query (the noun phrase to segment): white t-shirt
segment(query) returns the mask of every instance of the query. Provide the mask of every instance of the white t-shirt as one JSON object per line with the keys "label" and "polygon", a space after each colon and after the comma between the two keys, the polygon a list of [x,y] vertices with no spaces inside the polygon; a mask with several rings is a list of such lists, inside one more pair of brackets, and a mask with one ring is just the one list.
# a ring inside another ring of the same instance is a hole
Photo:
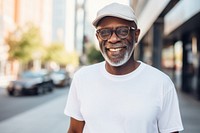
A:
{"label": "white t-shirt", "polygon": [[177,96],[175,88],[172,82],[169,77],[160,71],[140,61],[139,67],[134,71],[128,74],[124,75],[113,75],[107,72],[105,68],[105,61],[94,65],[83,67],[75,73],[70,89],[66,106],[64,112],[67,115],[71,117],[81,121],[85,121],[83,133],[160,133],[169,133],[175,131],[179,131],[183,130],[182,122],[181,120]]}

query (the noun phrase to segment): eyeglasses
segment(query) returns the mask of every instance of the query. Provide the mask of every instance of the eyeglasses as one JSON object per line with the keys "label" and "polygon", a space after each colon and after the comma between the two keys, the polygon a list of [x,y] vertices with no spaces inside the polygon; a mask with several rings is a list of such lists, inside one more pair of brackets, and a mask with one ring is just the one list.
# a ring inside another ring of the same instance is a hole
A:
{"label": "eyeglasses", "polygon": [[118,38],[119,37],[120,39],[124,39],[128,37],[130,30],[135,30],[135,28],[133,27],[123,26],[121,26],[114,29],[108,28],[106,28],[98,29],[96,32],[99,37],[103,40],[105,41],[106,40],[110,39],[113,33],[114,32]]}

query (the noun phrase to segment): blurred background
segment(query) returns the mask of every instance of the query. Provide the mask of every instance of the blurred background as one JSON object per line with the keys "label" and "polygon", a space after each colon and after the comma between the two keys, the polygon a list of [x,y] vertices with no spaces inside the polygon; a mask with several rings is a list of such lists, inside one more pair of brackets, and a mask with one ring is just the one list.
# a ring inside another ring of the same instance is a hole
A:
{"label": "blurred background", "polygon": [[[169,75],[175,84],[180,100],[180,105],[185,129],[184,133],[200,133],[200,49],[200,0],[101,0],[97,1],[91,0],[0,0],[0,116],[0,132],[5,133],[13,133],[24,124],[29,128],[21,130],[18,133],[36,132],[43,133],[49,131],[47,127],[40,130],[34,126],[37,120],[41,119],[40,115],[42,115],[41,110],[49,112],[42,120],[44,127],[61,123],[51,132],[65,132],[68,124],[68,119],[63,115],[63,111],[73,73],[82,66],[102,61],[103,59],[99,50],[97,41],[95,37],[95,29],[91,23],[94,19],[98,10],[106,4],[113,2],[118,2],[129,5],[134,9],[138,18],[138,26],[141,30],[141,32],[135,55],[136,59],[143,61],[159,69]],[[52,124],[48,121],[51,115],[57,117],[58,115],[60,119],[51,119]],[[31,94],[37,94],[37,96],[24,96],[24,94]],[[37,115],[34,120],[30,119],[30,115]],[[28,125],[22,118],[30,120]],[[8,128],[11,123],[16,126],[12,128]],[[18,119],[23,122],[20,125]],[[56,114],[55,108],[59,109]]]}

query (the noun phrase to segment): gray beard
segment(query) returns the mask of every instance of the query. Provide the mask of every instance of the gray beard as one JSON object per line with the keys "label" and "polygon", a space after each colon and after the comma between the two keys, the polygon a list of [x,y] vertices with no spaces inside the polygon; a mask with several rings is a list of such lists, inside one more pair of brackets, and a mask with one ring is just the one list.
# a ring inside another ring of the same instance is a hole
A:
{"label": "gray beard", "polygon": [[106,42],[101,42],[103,43],[99,45],[102,45],[102,46],[99,47],[101,47],[100,52],[101,50],[102,55],[106,61],[106,63],[107,61],[109,65],[116,67],[124,65],[132,56],[133,52],[135,48],[135,45],[133,44],[134,45],[131,50],[129,54],[129,50],[130,48],[129,46],[125,54],[122,59],[116,62],[114,62],[110,59],[109,58],[106,53],[106,49],[102,47],[103,45],[104,47],[104,43]]}

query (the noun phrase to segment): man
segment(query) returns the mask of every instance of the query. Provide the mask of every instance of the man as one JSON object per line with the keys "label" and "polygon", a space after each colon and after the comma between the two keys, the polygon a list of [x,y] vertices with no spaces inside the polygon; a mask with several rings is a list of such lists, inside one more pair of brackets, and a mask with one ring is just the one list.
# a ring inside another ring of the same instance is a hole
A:
{"label": "man", "polygon": [[68,133],[174,133],[183,130],[176,91],[170,78],[160,71],[140,61],[136,61],[133,56],[134,54],[135,43],[137,43],[140,31],[137,26],[136,18],[133,10],[129,6],[116,3],[113,3],[106,6],[99,11],[96,18],[93,22],[93,24],[97,30],[96,32],[96,36],[99,42],[100,49],[105,61],[103,62],[88,66],[83,67],[75,73],[71,86],[66,107],[64,113],[70,117],[70,124]]}

